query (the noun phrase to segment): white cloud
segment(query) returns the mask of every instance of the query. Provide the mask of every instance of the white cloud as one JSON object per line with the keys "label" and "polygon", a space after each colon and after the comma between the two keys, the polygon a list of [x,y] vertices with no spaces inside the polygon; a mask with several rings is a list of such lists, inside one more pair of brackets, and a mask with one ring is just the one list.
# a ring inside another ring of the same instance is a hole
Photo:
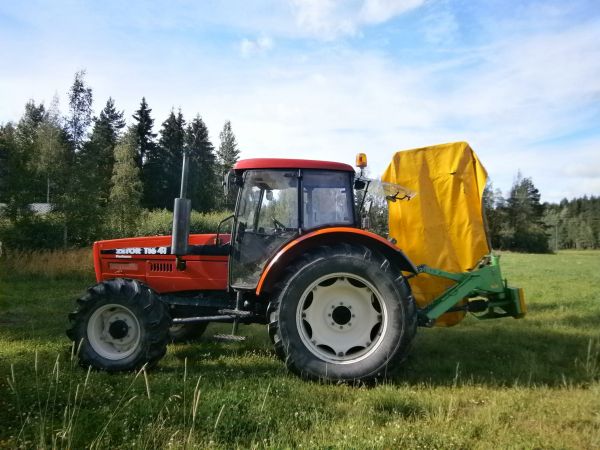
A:
{"label": "white cloud", "polygon": [[243,57],[248,57],[264,53],[272,49],[274,45],[272,39],[266,36],[262,36],[255,39],[251,39],[245,38],[240,42],[240,51]]}
{"label": "white cloud", "polygon": [[290,0],[294,9],[297,25],[303,31],[314,37],[327,40],[335,39],[341,36],[357,34],[361,26],[379,24],[387,21],[410,10],[417,8],[425,3],[425,0],[336,0]]}
{"label": "white cloud", "polygon": [[377,24],[382,23],[396,16],[423,5],[425,1],[423,0],[365,0],[360,11],[359,16],[360,21],[369,24]]}

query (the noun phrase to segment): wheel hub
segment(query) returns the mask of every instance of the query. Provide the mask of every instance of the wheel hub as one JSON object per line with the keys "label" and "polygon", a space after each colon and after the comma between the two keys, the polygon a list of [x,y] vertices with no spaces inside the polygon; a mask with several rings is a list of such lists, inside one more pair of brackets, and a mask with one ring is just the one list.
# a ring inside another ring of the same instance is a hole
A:
{"label": "wheel hub", "polygon": [[339,305],[341,306],[334,307],[333,311],[331,315],[334,323],[340,326],[343,326],[347,324],[350,325],[349,323],[352,317],[351,310],[347,306]]}
{"label": "wheel hub", "polygon": [[129,328],[126,322],[119,319],[112,322],[109,327],[109,333],[112,338],[117,339],[123,339],[128,333]]}

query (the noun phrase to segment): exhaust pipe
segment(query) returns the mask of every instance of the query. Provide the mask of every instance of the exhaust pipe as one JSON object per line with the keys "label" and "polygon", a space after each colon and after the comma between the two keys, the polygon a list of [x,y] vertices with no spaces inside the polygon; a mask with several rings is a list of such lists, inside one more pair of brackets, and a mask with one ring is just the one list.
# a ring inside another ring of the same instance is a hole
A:
{"label": "exhaust pipe", "polygon": [[186,151],[183,155],[181,184],[180,193],[180,197],[174,200],[171,254],[176,255],[176,265],[178,270],[185,270],[185,262],[181,257],[188,253],[188,246],[191,216],[191,200],[186,199],[189,167],[188,164],[188,156]]}

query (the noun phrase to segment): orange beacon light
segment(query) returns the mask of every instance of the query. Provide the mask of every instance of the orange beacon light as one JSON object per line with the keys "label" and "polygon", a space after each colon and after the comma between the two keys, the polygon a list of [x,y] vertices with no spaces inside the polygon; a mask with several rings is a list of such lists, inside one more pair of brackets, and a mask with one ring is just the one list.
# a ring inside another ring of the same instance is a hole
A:
{"label": "orange beacon light", "polygon": [[363,169],[366,167],[367,167],[367,155],[364,153],[358,153],[356,156],[356,167]]}

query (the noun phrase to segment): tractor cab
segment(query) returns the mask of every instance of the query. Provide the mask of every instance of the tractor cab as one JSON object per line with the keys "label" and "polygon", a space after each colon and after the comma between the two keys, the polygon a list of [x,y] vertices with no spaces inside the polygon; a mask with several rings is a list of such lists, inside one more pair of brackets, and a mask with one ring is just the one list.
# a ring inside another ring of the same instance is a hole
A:
{"label": "tractor cab", "polygon": [[239,188],[231,243],[232,247],[229,265],[230,286],[237,290],[251,290],[256,288],[265,264],[282,246],[306,232],[331,226],[356,227],[358,223],[355,212],[353,186],[355,172],[352,167],[346,164],[331,162],[291,159],[250,159],[237,162],[230,178]]}

